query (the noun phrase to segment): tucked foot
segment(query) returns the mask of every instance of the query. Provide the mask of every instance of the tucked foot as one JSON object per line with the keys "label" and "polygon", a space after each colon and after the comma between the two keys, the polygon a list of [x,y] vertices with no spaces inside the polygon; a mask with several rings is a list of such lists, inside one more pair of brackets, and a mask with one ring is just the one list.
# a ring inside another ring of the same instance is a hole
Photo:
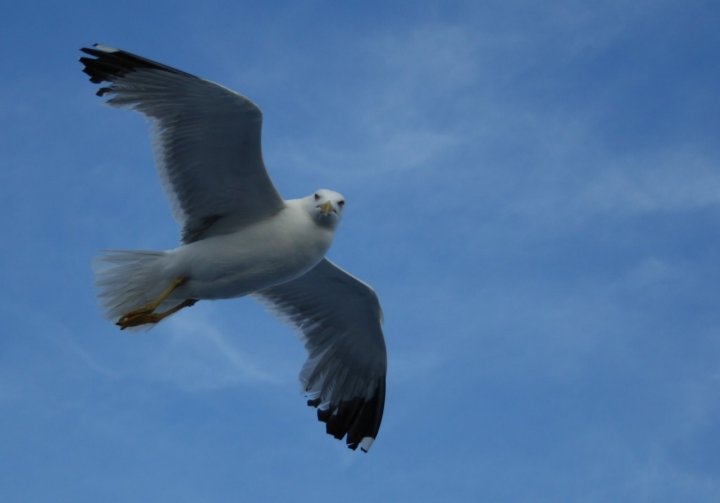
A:
{"label": "tucked foot", "polygon": [[154,313],[155,309],[163,303],[175,290],[186,282],[188,278],[182,277],[176,277],[173,281],[160,295],[159,297],[150,303],[121,317],[116,324],[123,330],[126,328],[151,323],[155,323],[185,307],[193,305],[196,301],[191,299],[184,301],[173,308],[161,313]]}
{"label": "tucked foot", "polygon": [[122,330],[130,327],[139,326],[145,324],[156,323],[184,308],[194,305],[198,301],[195,299],[187,299],[168,310],[158,313],[154,313],[154,308],[146,307],[133,311],[121,317],[116,323]]}
{"label": "tucked foot", "polygon": [[116,323],[122,330],[131,327],[143,325],[143,324],[156,323],[162,319],[159,313],[154,313],[152,309],[143,308],[131,312],[121,317]]}

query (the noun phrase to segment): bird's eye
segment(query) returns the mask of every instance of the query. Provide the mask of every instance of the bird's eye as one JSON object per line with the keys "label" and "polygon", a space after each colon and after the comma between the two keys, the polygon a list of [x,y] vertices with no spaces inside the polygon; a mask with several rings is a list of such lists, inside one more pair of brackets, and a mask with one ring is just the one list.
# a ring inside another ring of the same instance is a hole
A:
{"label": "bird's eye", "polygon": [[319,200],[320,199],[320,195],[316,193],[315,192],[314,197],[315,201]]}
{"label": "bird's eye", "polygon": [[340,208],[344,207],[345,203],[345,201],[344,200],[340,200],[339,202],[338,200],[338,205]]}

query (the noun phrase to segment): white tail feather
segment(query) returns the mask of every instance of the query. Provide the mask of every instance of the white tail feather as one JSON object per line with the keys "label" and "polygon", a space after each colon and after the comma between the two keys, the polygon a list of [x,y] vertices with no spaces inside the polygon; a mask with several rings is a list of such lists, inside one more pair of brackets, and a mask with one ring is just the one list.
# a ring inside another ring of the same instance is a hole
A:
{"label": "white tail feather", "polygon": [[111,319],[117,319],[131,311],[140,308],[159,296],[166,286],[166,281],[163,276],[162,260],[165,256],[166,252],[148,251],[137,251],[109,250],[94,260],[93,269],[100,302],[105,309],[106,316]]}

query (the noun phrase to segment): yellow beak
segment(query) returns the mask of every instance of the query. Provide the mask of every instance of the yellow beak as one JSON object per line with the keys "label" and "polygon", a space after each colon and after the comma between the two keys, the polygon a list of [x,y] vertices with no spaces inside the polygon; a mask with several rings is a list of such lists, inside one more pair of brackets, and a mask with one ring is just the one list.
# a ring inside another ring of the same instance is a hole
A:
{"label": "yellow beak", "polygon": [[333,212],[333,207],[332,202],[328,201],[324,202],[320,207],[322,214],[326,216]]}

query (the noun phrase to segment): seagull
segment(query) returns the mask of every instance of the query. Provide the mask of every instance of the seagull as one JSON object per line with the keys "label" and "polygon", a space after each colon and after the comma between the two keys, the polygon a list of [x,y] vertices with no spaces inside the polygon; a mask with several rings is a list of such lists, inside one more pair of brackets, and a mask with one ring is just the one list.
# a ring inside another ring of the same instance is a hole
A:
{"label": "seagull", "polygon": [[380,303],[374,289],[325,258],[346,204],[344,196],[334,191],[322,188],[303,198],[284,200],[273,185],[264,165],[261,148],[262,112],[251,100],[227,88],[177,69],[122,50],[96,44],[79,59],[92,83],[104,85],[97,90],[97,96],[109,95],[108,105],[133,109],[147,116],[153,124],[157,171],[181,230],[181,245],[168,251],[109,250],[95,260],[94,269],[101,304],[121,330],[154,324],[199,301],[253,296],[296,329],[309,355],[299,375],[309,406],[317,408],[317,418],[325,424],[327,433],[342,441],[345,437],[348,448],[367,452],[378,434],[384,410],[387,362]]}

